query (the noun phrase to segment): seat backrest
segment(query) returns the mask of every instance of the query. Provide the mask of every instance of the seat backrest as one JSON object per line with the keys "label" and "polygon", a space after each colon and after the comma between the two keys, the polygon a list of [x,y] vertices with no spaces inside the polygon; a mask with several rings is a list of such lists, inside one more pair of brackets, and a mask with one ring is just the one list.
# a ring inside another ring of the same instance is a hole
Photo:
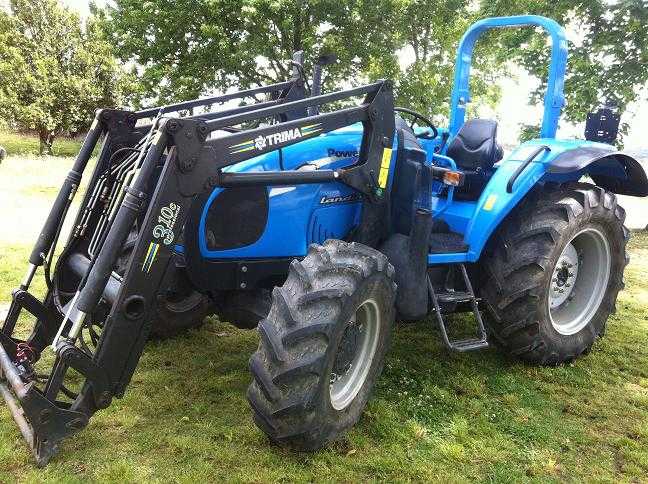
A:
{"label": "seat backrest", "polygon": [[497,143],[496,139],[497,133],[497,123],[495,120],[479,119],[472,119],[466,121],[450,144],[447,150],[447,155],[455,161],[460,169],[471,171],[475,171],[479,168],[485,171],[490,170],[495,162],[501,160],[503,155],[501,147]]}

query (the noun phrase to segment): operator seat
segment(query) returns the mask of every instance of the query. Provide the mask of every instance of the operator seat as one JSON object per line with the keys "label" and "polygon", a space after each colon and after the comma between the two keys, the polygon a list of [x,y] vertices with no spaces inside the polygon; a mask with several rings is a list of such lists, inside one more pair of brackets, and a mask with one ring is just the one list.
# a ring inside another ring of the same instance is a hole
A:
{"label": "operator seat", "polygon": [[455,189],[455,198],[462,200],[477,200],[494,171],[493,165],[503,158],[503,150],[496,140],[497,132],[497,121],[485,119],[472,119],[465,122],[448,147],[446,154],[456,162],[458,168],[465,173],[464,185]]}

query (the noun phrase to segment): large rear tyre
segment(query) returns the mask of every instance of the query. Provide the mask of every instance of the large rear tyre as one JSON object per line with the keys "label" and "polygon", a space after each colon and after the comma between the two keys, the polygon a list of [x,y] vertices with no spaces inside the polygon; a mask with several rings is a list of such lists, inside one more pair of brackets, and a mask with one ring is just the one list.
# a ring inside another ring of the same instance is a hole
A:
{"label": "large rear tyre", "polygon": [[254,379],[247,393],[256,425],[273,441],[299,450],[312,451],[339,437],[358,421],[383,366],[384,357],[389,345],[393,323],[396,288],[393,278],[394,270],[382,253],[360,244],[329,240],[322,246],[312,244],[306,259],[292,262],[285,285],[274,289],[272,306],[268,315],[259,325],[260,344],[249,363]]}
{"label": "large rear tyre", "polygon": [[570,361],[589,351],[596,339],[604,334],[607,319],[614,310],[618,292],[623,288],[623,272],[628,260],[626,247],[630,232],[624,227],[625,211],[617,203],[615,195],[591,184],[575,183],[535,192],[501,226],[483,258],[482,266],[486,279],[480,292],[488,307],[487,322],[492,336],[507,353],[531,363],[553,365]]}

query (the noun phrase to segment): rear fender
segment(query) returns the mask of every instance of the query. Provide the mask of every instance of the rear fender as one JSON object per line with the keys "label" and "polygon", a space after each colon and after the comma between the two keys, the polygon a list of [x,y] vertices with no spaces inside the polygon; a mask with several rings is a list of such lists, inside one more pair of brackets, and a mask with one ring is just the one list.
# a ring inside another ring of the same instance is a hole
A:
{"label": "rear fender", "polygon": [[[638,160],[615,150],[611,145],[578,140],[545,139],[532,140],[523,144],[501,162],[476,204],[474,213],[466,228],[464,239],[469,246],[468,261],[477,261],[487,241],[504,219],[537,184],[548,182],[559,182],[576,181],[585,175],[590,175],[596,184],[617,194],[637,196],[648,196],[648,180],[645,172]],[[506,187],[514,173],[527,157],[541,145],[548,146],[550,150],[541,153],[519,174],[509,194]]]}
{"label": "rear fender", "polygon": [[648,195],[648,181],[645,171],[639,161],[628,155],[615,150],[610,145],[598,144],[591,146],[583,146],[570,150],[564,151],[554,158],[547,170],[547,178],[551,179],[554,175],[575,174],[588,174],[597,185],[616,194],[642,197]]}

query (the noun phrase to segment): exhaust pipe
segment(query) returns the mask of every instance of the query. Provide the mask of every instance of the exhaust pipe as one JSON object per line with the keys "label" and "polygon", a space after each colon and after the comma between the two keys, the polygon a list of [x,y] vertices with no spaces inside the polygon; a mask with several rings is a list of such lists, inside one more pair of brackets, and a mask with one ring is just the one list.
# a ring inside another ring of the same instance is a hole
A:
{"label": "exhaust pipe", "polygon": [[[313,75],[311,93],[311,97],[322,95],[322,74],[324,66],[334,64],[337,60],[337,56],[334,54],[325,54],[318,57],[313,68]],[[308,115],[313,116],[319,114],[319,106],[311,106],[308,110]]]}

